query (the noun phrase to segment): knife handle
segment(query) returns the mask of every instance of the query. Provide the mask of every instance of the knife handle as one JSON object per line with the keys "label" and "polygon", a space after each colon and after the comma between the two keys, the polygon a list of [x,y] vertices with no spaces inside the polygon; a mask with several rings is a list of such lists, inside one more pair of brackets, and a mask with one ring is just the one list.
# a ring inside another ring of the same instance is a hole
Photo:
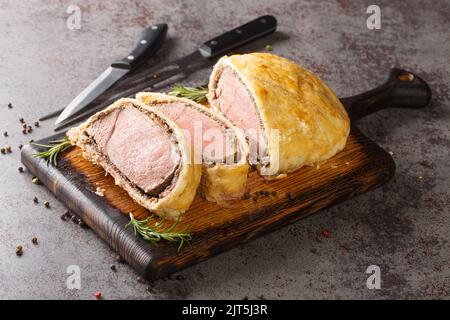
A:
{"label": "knife handle", "polygon": [[431,99],[432,93],[430,88],[424,80],[411,72],[402,69],[394,68],[390,71],[388,79],[381,85],[367,92],[355,96],[343,98],[341,100],[347,110],[352,121],[356,121],[365,116],[386,108],[411,108],[415,109],[424,107],[428,105]]}
{"label": "knife handle", "polygon": [[207,58],[214,58],[228,51],[261,37],[271,33],[275,31],[277,26],[277,22],[276,18],[270,15],[265,15],[227,32],[204,43],[199,48],[200,52]]}
{"label": "knife handle", "polygon": [[139,38],[130,54],[128,56],[121,60],[116,61],[111,64],[111,67],[127,69],[132,70],[136,68],[156,53],[158,49],[162,46],[166,36],[168,28],[167,24],[156,24],[152,26],[147,28],[142,31]]}

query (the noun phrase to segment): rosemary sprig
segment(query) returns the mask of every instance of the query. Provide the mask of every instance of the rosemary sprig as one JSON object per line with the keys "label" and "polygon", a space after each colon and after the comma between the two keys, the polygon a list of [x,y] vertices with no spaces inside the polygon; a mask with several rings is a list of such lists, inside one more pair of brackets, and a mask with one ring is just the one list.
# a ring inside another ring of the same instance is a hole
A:
{"label": "rosemary sprig", "polygon": [[187,232],[178,232],[173,229],[178,225],[179,219],[170,226],[165,228],[163,226],[165,219],[163,218],[157,223],[154,215],[151,215],[145,219],[141,220],[136,220],[130,212],[130,221],[125,227],[133,226],[134,231],[135,235],[140,234],[144,240],[148,241],[153,244],[158,244],[161,240],[165,240],[171,242],[179,242],[178,250],[179,252],[185,243],[189,245],[192,238],[191,234]]}
{"label": "rosemary sprig", "polygon": [[47,160],[47,163],[50,163],[57,167],[58,156],[65,151],[71,147],[72,145],[69,139],[65,136],[62,138],[57,140],[49,141],[49,144],[30,143],[33,145],[43,148],[46,148],[46,150],[37,153],[32,156],[38,158],[42,158]]}
{"label": "rosemary sprig", "polygon": [[200,86],[198,87],[188,87],[177,84],[168,92],[168,94],[174,96],[179,97],[183,97],[194,101],[198,103],[201,103],[206,101],[206,96],[208,92],[208,88]]}

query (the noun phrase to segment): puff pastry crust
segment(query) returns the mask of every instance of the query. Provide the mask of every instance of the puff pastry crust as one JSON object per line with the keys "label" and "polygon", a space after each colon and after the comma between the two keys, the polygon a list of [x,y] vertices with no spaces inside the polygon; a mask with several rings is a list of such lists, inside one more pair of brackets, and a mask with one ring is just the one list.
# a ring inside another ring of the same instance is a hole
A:
{"label": "puff pastry crust", "polygon": [[[115,180],[115,184],[126,190],[133,200],[144,207],[162,217],[174,220],[176,219],[189,208],[195,197],[201,178],[201,165],[195,165],[191,158],[190,145],[183,133],[175,124],[162,113],[155,109],[145,104],[133,99],[120,99],[107,108],[93,115],[85,122],[79,126],[69,130],[67,135],[73,145],[80,147],[83,152],[83,157],[95,164],[104,168]],[[174,139],[177,143],[181,156],[180,166],[176,181],[173,181],[174,185],[162,198],[152,197],[136,187],[125,177],[121,173],[108,159],[108,157],[100,152],[95,143],[87,134],[87,130],[94,122],[118,108],[136,108],[141,111],[149,113],[154,121],[159,121],[169,128],[173,135]]]}
{"label": "puff pastry crust", "polygon": [[[308,70],[285,58],[267,53],[251,53],[242,55],[224,56],[216,64],[210,77],[208,100],[213,109],[220,112],[221,108],[217,100],[216,88],[221,75],[225,68],[231,68],[238,76],[252,97],[259,114],[268,142],[267,149],[269,157],[269,166],[258,166],[259,173],[267,178],[272,178],[284,173],[293,171],[305,165],[315,164],[331,157],[344,148],[350,131],[350,120],[343,106],[334,92],[318,77]],[[277,129],[279,134],[277,139],[276,132],[272,129]]]}
{"label": "puff pastry crust", "polygon": [[[141,92],[136,95],[136,99],[148,105],[175,103],[183,103],[187,106],[196,110],[219,122],[225,126],[227,130],[231,130],[236,139],[238,158],[238,162],[229,164],[225,163],[218,163],[212,164],[204,163],[203,166],[201,184],[201,193],[203,197],[209,201],[215,202],[222,206],[227,207],[232,206],[234,201],[242,198],[246,190],[248,171],[249,173],[248,156],[249,151],[245,138],[241,130],[235,127],[228,119],[206,107],[191,100],[172,96],[166,94],[147,92]],[[162,107],[158,110],[164,113],[164,108]]]}

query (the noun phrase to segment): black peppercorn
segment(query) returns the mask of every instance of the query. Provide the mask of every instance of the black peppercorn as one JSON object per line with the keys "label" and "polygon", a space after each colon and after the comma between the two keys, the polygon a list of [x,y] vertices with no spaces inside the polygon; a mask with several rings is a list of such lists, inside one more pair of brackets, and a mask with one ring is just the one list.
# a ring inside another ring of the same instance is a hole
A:
{"label": "black peppercorn", "polygon": [[18,167],[18,171],[21,173],[25,172],[24,171],[23,167]]}
{"label": "black peppercorn", "polygon": [[145,283],[145,279],[143,277],[139,276],[138,275],[137,280],[139,283]]}
{"label": "black peppercorn", "polygon": [[82,220],[80,218],[80,221],[78,223],[80,227],[84,229],[88,229],[88,225]]}
{"label": "black peppercorn", "polygon": [[38,202],[39,204],[38,198],[36,196],[33,198],[33,202],[37,204]]}
{"label": "black peppercorn", "polygon": [[23,248],[22,245],[18,245],[17,244],[16,249],[15,251],[17,256],[22,256],[23,252]]}
{"label": "black peppercorn", "polygon": [[47,200],[45,203],[44,201],[44,205],[46,208],[50,208],[50,204]]}
{"label": "black peppercorn", "polygon": [[79,223],[79,218],[78,217],[74,215],[74,217],[73,215],[71,219],[72,221],[73,222],[77,224]]}
{"label": "black peppercorn", "polygon": [[31,240],[34,245],[37,245],[38,244],[38,240],[37,237],[33,236]]}

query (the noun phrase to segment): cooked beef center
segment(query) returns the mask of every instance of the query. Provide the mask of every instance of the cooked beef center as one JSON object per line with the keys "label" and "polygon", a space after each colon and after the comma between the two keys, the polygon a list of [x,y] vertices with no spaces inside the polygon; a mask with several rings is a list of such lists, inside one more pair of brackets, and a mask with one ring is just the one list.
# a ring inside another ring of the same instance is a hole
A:
{"label": "cooked beef center", "polygon": [[157,196],[171,183],[180,161],[180,156],[176,146],[171,140],[171,134],[157,121],[152,120],[148,114],[132,107],[115,110],[94,122],[87,132],[95,141],[100,152],[107,156],[110,162],[132,183],[149,195]]}
{"label": "cooked beef center", "polygon": [[231,130],[227,130],[226,126],[217,119],[215,119],[195,108],[185,104],[176,102],[178,103],[168,103],[155,105],[157,108],[177,124],[181,129],[185,130],[186,136],[190,139],[192,150],[194,150],[196,158],[207,163],[213,162],[220,163],[231,160],[235,156],[236,150],[236,139]]}
{"label": "cooked beef center", "polygon": [[250,159],[255,161],[259,160],[266,155],[267,144],[260,118],[256,105],[250,93],[242,82],[239,77],[229,66],[223,69],[218,82],[215,96],[216,102],[219,106],[222,113],[234,124],[243,130],[249,141],[250,145]]}

